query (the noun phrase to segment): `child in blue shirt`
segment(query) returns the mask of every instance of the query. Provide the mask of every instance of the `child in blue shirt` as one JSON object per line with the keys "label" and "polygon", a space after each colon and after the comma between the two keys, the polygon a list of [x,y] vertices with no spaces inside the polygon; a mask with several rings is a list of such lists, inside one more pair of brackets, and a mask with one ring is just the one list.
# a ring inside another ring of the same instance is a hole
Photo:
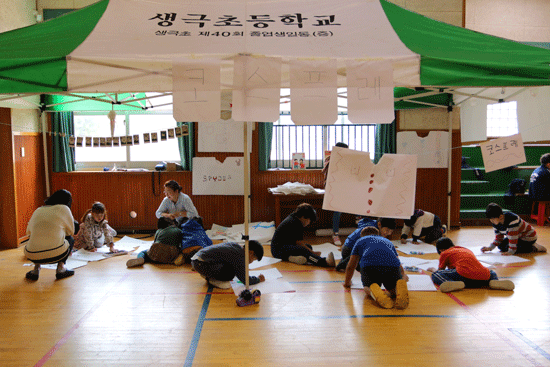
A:
{"label": "child in blue shirt", "polygon": [[[405,309],[408,305],[409,301],[407,285],[408,276],[405,273],[392,242],[378,235],[378,230],[373,227],[365,227],[361,233],[362,237],[357,242],[353,248],[349,262],[346,268],[346,277],[343,285],[347,288],[351,287],[351,282],[354,272],[358,265],[360,269],[362,283],[366,294],[372,297],[381,307],[389,309],[394,307],[398,309]],[[388,293],[382,291],[381,285],[384,285]]]}
{"label": "child in blue shirt", "polygon": [[351,234],[347,238],[342,248],[342,259],[335,268],[336,271],[344,272],[348,263],[353,248],[355,244],[361,237],[361,232],[363,228],[371,226],[379,228],[379,234],[383,237],[390,239],[392,234],[396,227],[396,223],[394,219],[388,218],[380,218],[377,220],[367,217],[358,222],[358,228]]}

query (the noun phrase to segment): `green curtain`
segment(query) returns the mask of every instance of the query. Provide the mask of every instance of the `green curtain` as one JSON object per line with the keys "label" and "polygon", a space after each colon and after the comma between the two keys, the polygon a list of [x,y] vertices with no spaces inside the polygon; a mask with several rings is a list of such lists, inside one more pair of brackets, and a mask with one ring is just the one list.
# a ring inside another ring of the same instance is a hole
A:
{"label": "green curtain", "polygon": [[74,116],[73,112],[56,112],[52,114],[52,140],[53,146],[53,172],[70,172],[75,170],[75,149],[69,146],[69,137],[74,135]]}
{"label": "green curtain", "polygon": [[380,159],[384,153],[396,153],[396,124],[395,119],[392,123],[388,124],[379,124],[376,126],[375,147],[375,154],[374,163],[378,163]]}
{"label": "green curtain", "polygon": [[189,129],[189,134],[178,138],[178,144],[180,155],[181,160],[181,164],[184,170],[188,171],[192,171],[192,161],[194,154],[194,122],[188,122],[186,123],[182,122],[177,122],[177,126],[187,125]]}
{"label": "green curtain", "polygon": [[259,171],[265,171],[271,168],[270,161],[270,157],[272,146],[273,123],[269,122],[258,122],[259,148]]}

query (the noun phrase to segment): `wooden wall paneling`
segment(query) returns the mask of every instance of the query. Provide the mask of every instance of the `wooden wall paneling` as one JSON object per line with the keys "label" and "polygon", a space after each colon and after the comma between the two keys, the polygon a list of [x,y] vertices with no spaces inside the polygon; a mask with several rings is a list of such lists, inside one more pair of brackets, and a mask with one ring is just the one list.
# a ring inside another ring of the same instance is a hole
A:
{"label": "wooden wall paneling", "polygon": [[7,108],[0,108],[0,157],[3,157],[0,161],[0,167],[2,174],[0,174],[0,186],[2,197],[0,201],[1,216],[0,223],[0,248],[16,248],[18,244],[18,233],[16,186],[13,153],[13,142],[11,118],[11,110]]}
{"label": "wooden wall paneling", "polygon": [[[26,230],[27,224],[36,208],[42,206],[46,196],[45,191],[45,175],[43,163],[44,159],[42,140],[42,134],[38,133],[18,133],[14,135],[14,153],[15,175],[17,185],[16,189],[17,201],[18,231],[18,237],[19,241],[26,239]],[[22,149],[24,149],[24,157],[22,154]]]}

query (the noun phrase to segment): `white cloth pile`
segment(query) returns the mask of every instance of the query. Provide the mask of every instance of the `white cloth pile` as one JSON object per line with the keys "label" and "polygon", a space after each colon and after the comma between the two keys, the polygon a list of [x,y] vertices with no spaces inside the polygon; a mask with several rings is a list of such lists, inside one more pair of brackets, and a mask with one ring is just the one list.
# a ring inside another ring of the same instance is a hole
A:
{"label": "white cloth pile", "polygon": [[278,186],[274,188],[267,188],[272,193],[281,193],[286,195],[291,194],[299,194],[303,195],[312,193],[316,193],[320,194],[324,193],[324,190],[316,189],[312,185],[297,182],[291,183],[293,182],[289,182]]}
{"label": "white cloth pile", "polygon": [[[212,229],[206,231],[206,233],[210,239],[214,240],[231,241],[231,242],[244,243],[242,236],[244,233],[244,224],[238,224],[231,227],[224,227],[213,223]],[[250,240],[256,240],[262,243],[269,242],[273,236],[275,229],[275,223],[273,222],[257,222],[249,223],[249,236]]]}

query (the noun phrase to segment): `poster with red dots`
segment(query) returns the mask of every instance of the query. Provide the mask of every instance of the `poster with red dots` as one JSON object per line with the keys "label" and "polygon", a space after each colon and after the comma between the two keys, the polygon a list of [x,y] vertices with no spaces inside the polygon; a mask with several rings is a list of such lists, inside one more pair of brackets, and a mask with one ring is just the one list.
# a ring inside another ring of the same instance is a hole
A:
{"label": "poster with red dots", "polygon": [[413,214],[415,199],[417,159],[416,155],[390,154],[384,154],[376,166],[371,160],[369,153],[338,147],[334,147],[332,151],[322,209],[368,216],[408,219]]}

